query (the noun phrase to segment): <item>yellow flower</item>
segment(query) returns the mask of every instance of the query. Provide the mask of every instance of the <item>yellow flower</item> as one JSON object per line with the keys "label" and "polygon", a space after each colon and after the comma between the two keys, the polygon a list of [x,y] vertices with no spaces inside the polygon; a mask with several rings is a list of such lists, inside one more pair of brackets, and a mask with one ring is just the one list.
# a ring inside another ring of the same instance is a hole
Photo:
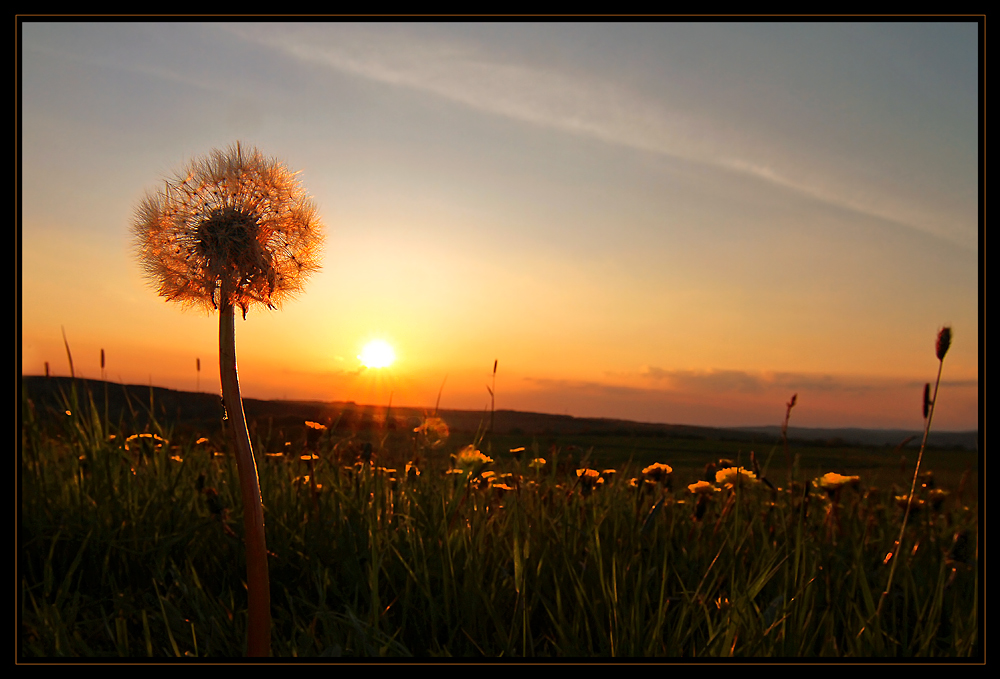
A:
{"label": "yellow flower", "polygon": [[648,481],[661,482],[672,473],[672,469],[669,465],[660,463],[655,463],[641,470],[643,475]]}
{"label": "yellow flower", "polygon": [[450,434],[448,426],[442,418],[438,417],[429,417],[424,419],[423,423],[414,429],[414,433],[424,436],[428,445],[433,448],[441,447]]}
{"label": "yellow flower", "polygon": [[483,454],[472,445],[468,445],[455,455],[456,464],[463,466],[473,466],[479,464],[493,463],[493,459]]}
{"label": "yellow flower", "polygon": [[144,443],[154,448],[160,449],[167,441],[158,435],[150,433],[143,433],[130,436],[125,441],[124,446],[125,450],[130,450],[129,444],[132,443],[133,447]]}
{"label": "yellow flower", "polygon": [[737,480],[741,478],[750,481],[756,481],[756,474],[741,467],[731,467],[720,470],[716,473],[716,483],[721,485],[724,484],[731,486],[737,483]]}
{"label": "yellow flower", "polygon": [[935,488],[928,491],[928,500],[935,511],[939,509],[949,493],[945,490]]}
{"label": "yellow flower", "polygon": [[483,454],[472,445],[468,445],[452,456],[453,460],[453,469],[448,473],[456,473],[477,475],[486,465],[493,463],[493,459]]}
{"label": "yellow flower", "polygon": [[834,491],[839,489],[846,485],[854,485],[860,482],[860,476],[846,476],[831,472],[814,481],[814,485],[828,491]]}
{"label": "yellow flower", "polygon": [[592,489],[604,484],[604,480],[597,470],[586,468],[575,470],[579,480],[578,481],[584,494],[588,494]]}
{"label": "yellow flower", "polygon": [[911,512],[921,511],[925,504],[924,500],[917,498],[913,498],[911,503],[909,495],[903,495],[901,496],[896,496],[895,499],[897,506],[904,510],[906,509],[908,504]]}
{"label": "yellow flower", "polygon": [[688,485],[688,490],[692,493],[698,495],[704,495],[711,494],[715,489],[713,485],[709,482],[704,480]]}
{"label": "yellow flower", "polygon": [[547,463],[544,458],[535,458],[529,463],[528,467],[541,470]]}

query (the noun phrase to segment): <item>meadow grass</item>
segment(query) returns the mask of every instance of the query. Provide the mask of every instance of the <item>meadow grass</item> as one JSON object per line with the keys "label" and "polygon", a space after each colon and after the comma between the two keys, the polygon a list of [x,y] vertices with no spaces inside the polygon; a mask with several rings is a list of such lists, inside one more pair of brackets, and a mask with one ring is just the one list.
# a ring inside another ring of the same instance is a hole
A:
{"label": "meadow grass", "polygon": [[[254,435],[268,541],[274,657],[661,658],[786,657],[811,658],[921,657],[974,658],[981,655],[978,498],[937,493],[931,476],[921,481],[890,591],[882,610],[875,614],[890,573],[885,561],[902,526],[903,511],[890,485],[873,486],[863,471],[860,482],[831,492],[811,483],[837,455],[814,459],[802,450],[794,485],[745,480],[730,488],[718,483],[703,497],[688,490],[708,460],[743,454],[707,444],[682,465],[666,456],[656,460],[675,467],[659,484],[644,480],[640,471],[651,461],[633,449],[628,463],[599,451],[530,445],[515,459],[503,437],[429,444],[416,433],[366,436],[328,422],[287,443],[260,429]],[[148,424],[139,432],[128,422],[109,422],[97,398],[73,387],[57,409],[45,409],[22,395],[19,599],[20,657],[238,657],[246,654],[247,604],[239,479],[229,438],[222,435],[181,437],[148,405],[134,404]],[[465,473],[448,473],[464,444],[473,443],[494,461]],[[770,458],[774,479],[785,479],[783,451],[761,450],[761,463]],[[604,469],[605,464],[617,473],[577,474],[577,468]]]}

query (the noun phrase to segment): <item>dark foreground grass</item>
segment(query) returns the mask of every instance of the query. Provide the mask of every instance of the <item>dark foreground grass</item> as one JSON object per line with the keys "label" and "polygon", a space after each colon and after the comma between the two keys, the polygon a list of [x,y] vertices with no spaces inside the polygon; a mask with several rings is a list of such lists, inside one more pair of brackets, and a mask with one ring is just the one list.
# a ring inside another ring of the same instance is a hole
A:
{"label": "dark foreground grass", "polygon": [[[732,488],[719,484],[701,500],[684,485],[646,482],[639,466],[619,465],[599,480],[552,462],[531,466],[532,452],[450,475],[451,458],[424,438],[368,447],[349,432],[305,428],[300,442],[256,441],[269,551],[274,655],[285,657],[629,657],[974,658],[979,656],[979,532],[977,501],[933,492],[930,478],[921,489],[919,511],[911,514],[891,591],[879,615],[874,615],[889,574],[885,559],[898,535],[903,513],[891,488],[874,489],[866,478],[833,493],[814,486],[806,459],[790,491],[747,480]],[[90,393],[67,392],[62,412],[42,412],[22,398],[19,599],[20,657],[239,657],[246,653],[246,574],[236,464],[223,438],[178,440],[156,420],[143,433],[104,420]],[[785,470],[767,476],[785,480]]]}

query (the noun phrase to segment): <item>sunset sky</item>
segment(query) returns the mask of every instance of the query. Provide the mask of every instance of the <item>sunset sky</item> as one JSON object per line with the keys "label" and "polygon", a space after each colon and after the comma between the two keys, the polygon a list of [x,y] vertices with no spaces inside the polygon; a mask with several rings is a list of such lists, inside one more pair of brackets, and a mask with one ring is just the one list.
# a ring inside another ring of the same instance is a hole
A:
{"label": "sunset sky", "polygon": [[[218,318],[169,303],[144,281],[130,242],[130,221],[138,201],[193,157],[242,141],[296,169],[327,227],[322,270],[279,312],[252,312],[235,328],[243,396],[434,407],[486,408],[496,359],[496,408],[672,423],[729,426],[781,424],[789,397],[799,394],[791,424],[806,427],[922,428],[922,386],[938,374],[933,342],[942,324],[954,329],[934,421],[937,429],[978,428],[980,363],[980,36],[977,22],[847,23],[62,23],[26,21],[20,25],[21,239],[21,373],[69,375],[63,329],[79,376],[101,378],[100,351],[105,350],[107,380],[210,392],[218,390]],[[397,358],[388,368],[364,368],[357,357],[372,338],[387,341]]]}

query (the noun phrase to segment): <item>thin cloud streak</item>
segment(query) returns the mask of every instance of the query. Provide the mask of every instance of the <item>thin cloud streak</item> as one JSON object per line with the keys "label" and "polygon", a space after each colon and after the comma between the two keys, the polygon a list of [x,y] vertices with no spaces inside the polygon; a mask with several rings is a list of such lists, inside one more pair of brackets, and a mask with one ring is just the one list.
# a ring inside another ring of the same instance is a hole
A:
{"label": "thin cloud streak", "polygon": [[[648,373],[651,386],[611,384],[592,381],[525,377],[520,388],[510,388],[506,398],[514,409],[533,409],[591,417],[613,417],[637,421],[681,423],[708,426],[756,426],[779,422],[786,402],[793,393],[799,395],[795,415],[798,426],[854,426],[878,428],[920,428],[920,394],[924,383],[906,379],[874,378],[792,374],[755,374],[739,371],[665,371],[654,369]],[[949,389],[948,412],[938,418],[939,426],[947,430],[969,429],[961,414],[977,402],[978,380],[956,380],[941,386]]]}
{"label": "thin cloud streak", "polygon": [[[397,31],[389,35],[359,26],[324,25],[320,34],[308,26],[287,32],[251,24],[239,24],[226,27],[233,33],[304,62],[320,64],[337,71],[399,87],[430,93],[481,111],[703,165],[755,179],[816,201],[919,231],[974,251],[977,247],[976,229],[972,225],[956,226],[952,217],[917,202],[920,196],[868,192],[868,186],[853,186],[849,178],[830,176],[820,167],[794,167],[795,163],[780,169],[765,159],[741,157],[739,137],[712,129],[712,124],[666,106],[609,81],[586,78],[549,69],[500,62],[480,51],[440,41],[428,42]],[[814,177],[813,181],[794,180],[790,177]]]}
{"label": "thin cloud streak", "polygon": [[227,89],[227,83],[214,78],[202,77],[196,78],[181,74],[177,70],[139,60],[124,61],[60,49],[54,49],[48,46],[40,46],[30,41],[23,46],[26,51],[53,56],[68,63],[82,63],[102,69],[151,77],[156,79],[178,84],[207,92],[218,93]]}
{"label": "thin cloud streak", "polygon": [[[672,392],[758,394],[773,390],[827,392],[862,393],[902,389],[921,389],[925,382],[908,378],[880,378],[868,376],[841,376],[784,372],[754,372],[734,370],[668,370],[653,366],[644,366],[639,374],[645,381],[653,383],[652,390]],[[979,382],[974,379],[942,380],[942,386],[962,388],[978,388]],[[626,389],[637,389],[634,387],[622,387]],[[526,378],[532,381],[541,382],[532,378]],[[569,382],[564,386],[573,386]]]}

